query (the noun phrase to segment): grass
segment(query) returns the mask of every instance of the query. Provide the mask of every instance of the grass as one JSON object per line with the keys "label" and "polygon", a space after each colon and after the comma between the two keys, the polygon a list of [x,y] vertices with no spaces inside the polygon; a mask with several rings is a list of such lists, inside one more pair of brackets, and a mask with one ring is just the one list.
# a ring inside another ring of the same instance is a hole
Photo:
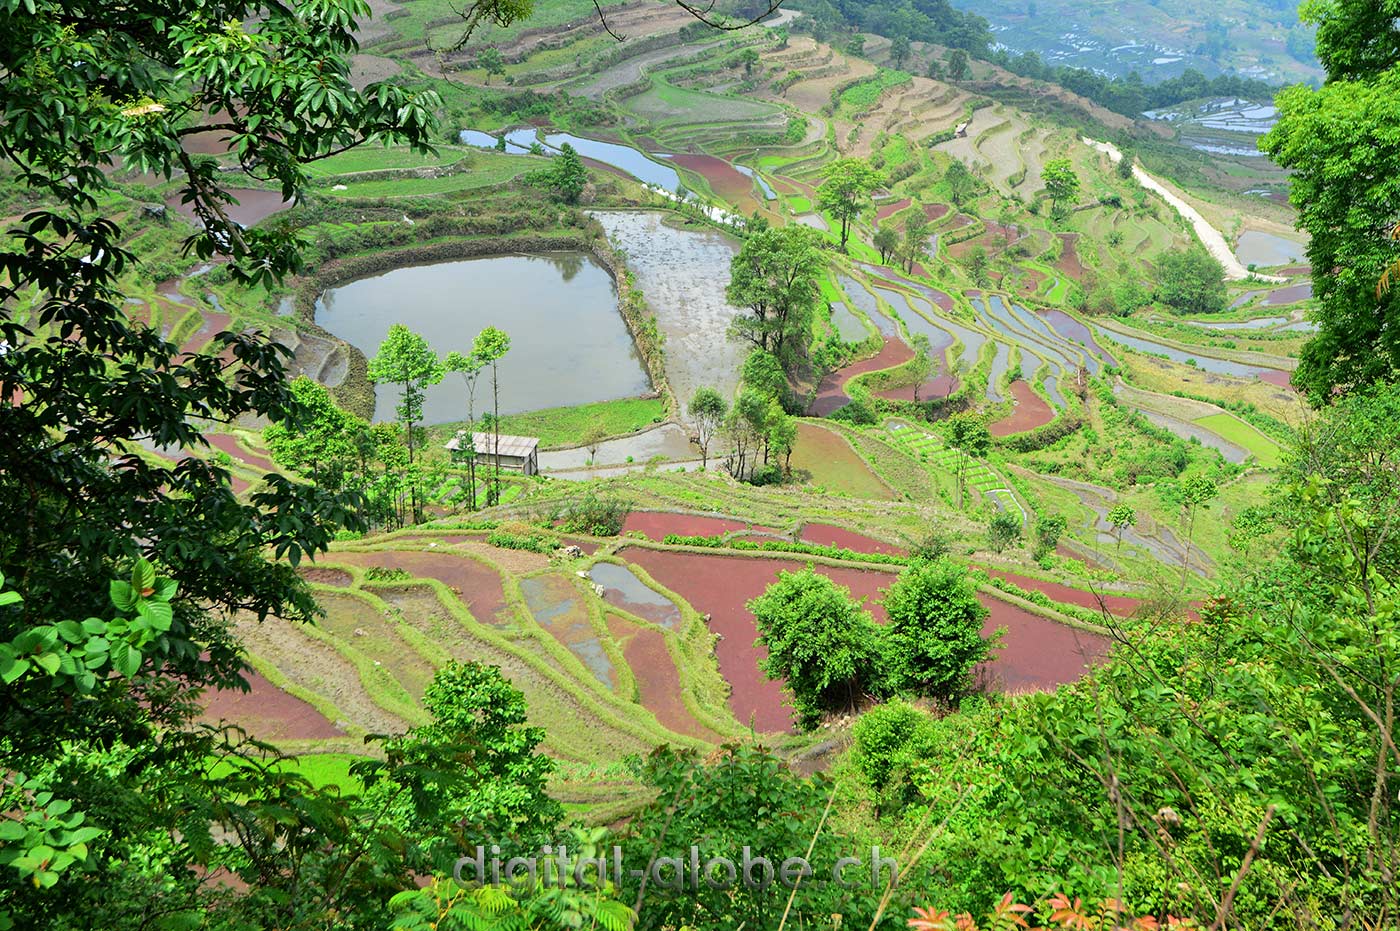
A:
{"label": "grass", "polygon": [[783,112],[776,107],[763,102],[719,96],[674,86],[658,81],[647,92],[627,100],[627,108],[639,116],[653,121],[692,124],[722,123],[765,124],[773,123]]}
{"label": "grass", "polygon": [[464,146],[442,144],[437,146],[437,154],[418,153],[407,147],[363,146],[308,165],[307,172],[313,179],[362,172],[395,169],[408,169],[451,164],[478,151]]}
{"label": "grass", "polygon": [[840,96],[840,105],[859,110],[873,105],[888,88],[898,86],[911,80],[911,75],[905,72],[885,69],[880,69],[874,76],[845,90]]}
{"label": "grass", "polygon": [[401,178],[345,184],[345,190],[330,190],[332,194],[344,197],[373,198],[386,198],[436,195],[488,187],[505,183],[538,166],[539,161],[529,156],[508,155],[492,152],[481,152],[472,154],[472,167],[468,170],[433,178]]}
{"label": "grass", "polygon": [[1258,459],[1261,465],[1273,468],[1282,462],[1282,452],[1278,445],[1255,428],[1229,413],[1221,413],[1200,418],[1194,421],[1229,441],[1244,448]]}
{"label": "grass", "polygon": [[[561,407],[501,416],[501,433],[539,438],[542,448],[578,446],[589,428],[600,422],[609,436],[628,434],[649,427],[665,418],[665,406],[663,400],[647,398],[631,398],[569,407]],[[461,428],[463,424],[444,424],[431,428],[443,442]]]}

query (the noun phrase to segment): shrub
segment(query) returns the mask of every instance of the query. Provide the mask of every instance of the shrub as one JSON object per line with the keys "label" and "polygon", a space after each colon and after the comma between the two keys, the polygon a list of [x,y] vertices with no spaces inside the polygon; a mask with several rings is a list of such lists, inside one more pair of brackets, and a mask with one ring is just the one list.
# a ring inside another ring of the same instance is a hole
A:
{"label": "shrub", "polygon": [[559,540],[551,534],[529,528],[510,527],[498,529],[488,535],[487,541],[490,545],[500,548],[520,550],[545,554],[550,554],[559,547]]}
{"label": "shrub", "polygon": [[988,656],[996,638],[983,638],[981,631],[989,612],[978,599],[976,585],[966,568],[946,560],[914,563],[903,571],[884,597],[883,604],[890,621],[880,632],[885,643],[885,680],[890,691],[932,698],[954,704],[971,686],[973,668]]}
{"label": "shrub", "polygon": [[877,415],[869,403],[861,398],[854,398],[846,405],[831,414],[831,419],[856,425],[874,425],[877,421]]}
{"label": "shrub", "polygon": [[368,581],[381,582],[391,582],[406,581],[413,578],[412,574],[406,569],[399,567],[372,566],[365,570],[365,577]]}
{"label": "shrub", "polygon": [[631,506],[617,499],[600,497],[590,490],[585,496],[566,505],[555,517],[565,532],[584,533],[596,536],[614,536],[620,533],[623,524],[630,511]]}
{"label": "shrub", "polygon": [[781,469],[777,464],[769,463],[756,468],[749,480],[751,485],[762,486],[782,484],[783,474]]}
{"label": "shrub", "polygon": [[1000,553],[1010,546],[1020,541],[1022,534],[1022,522],[1017,516],[1005,511],[1000,511],[990,519],[988,530],[989,536],[989,544],[995,552]]}
{"label": "shrub", "polygon": [[853,761],[869,782],[878,789],[885,786],[924,717],[922,713],[900,699],[874,708],[862,715],[853,727],[854,749]]}
{"label": "shrub", "polygon": [[950,555],[951,547],[949,540],[942,534],[936,531],[930,531],[911,547],[910,554],[911,559],[920,560],[935,560]]}

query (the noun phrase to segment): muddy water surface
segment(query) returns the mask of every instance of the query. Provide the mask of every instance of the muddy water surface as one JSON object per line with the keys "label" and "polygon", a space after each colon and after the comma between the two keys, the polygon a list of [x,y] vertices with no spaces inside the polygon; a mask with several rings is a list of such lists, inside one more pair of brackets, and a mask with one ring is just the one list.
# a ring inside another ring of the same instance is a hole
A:
{"label": "muddy water surface", "polygon": [[737,250],[736,244],[718,232],[681,230],[662,223],[662,214],[651,212],[600,211],[590,214],[601,223],[611,241],[626,251],[628,268],[633,271],[665,338],[666,375],[677,398],[688,400],[700,386],[715,387],[723,397],[733,397],[744,352],[739,342],[727,338],[727,328],[739,310],[725,301],[723,284],[728,281],[730,263]]}
{"label": "muddy water surface", "polygon": [[[425,337],[435,353],[470,352],[473,337],[488,324],[504,330],[511,339],[511,349],[498,365],[500,409],[503,414],[639,396],[652,389],[628,329],[617,309],[617,298],[612,278],[604,268],[583,253],[564,252],[538,256],[512,255],[404,267],[328,290],[316,305],[316,323],[373,358],[392,324],[401,323]],[[424,411],[427,424],[466,420],[467,392],[459,376],[449,374],[440,385],[428,387]],[[402,393],[397,385],[385,384],[376,387],[376,421],[393,420]],[[476,412],[479,416],[492,403],[489,371],[477,383]]]}

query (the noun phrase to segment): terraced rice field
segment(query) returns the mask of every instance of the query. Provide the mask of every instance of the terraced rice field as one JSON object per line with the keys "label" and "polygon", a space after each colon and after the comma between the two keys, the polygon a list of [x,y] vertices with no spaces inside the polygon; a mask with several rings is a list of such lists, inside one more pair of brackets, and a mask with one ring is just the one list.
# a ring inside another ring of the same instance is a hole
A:
{"label": "terraced rice field", "polygon": [[803,422],[798,425],[798,436],[791,460],[791,465],[794,475],[807,483],[824,488],[831,492],[855,497],[886,500],[894,497],[893,491],[861,458],[843,437],[813,423]]}

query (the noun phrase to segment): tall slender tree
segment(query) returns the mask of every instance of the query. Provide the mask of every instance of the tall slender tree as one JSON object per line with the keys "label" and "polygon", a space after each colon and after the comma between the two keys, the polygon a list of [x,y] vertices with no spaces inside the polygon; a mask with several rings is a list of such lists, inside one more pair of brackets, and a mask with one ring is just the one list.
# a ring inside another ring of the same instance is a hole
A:
{"label": "tall slender tree", "polygon": [[[427,387],[440,383],[445,373],[442,362],[430,348],[425,338],[401,324],[393,324],[368,368],[368,376],[375,384],[390,383],[399,385],[403,393],[395,412],[405,430],[410,474],[414,471],[418,425],[422,419]],[[418,481],[410,481],[410,498],[414,520],[421,519],[422,503]]]}
{"label": "tall slender tree", "polygon": [[493,439],[493,473],[492,482],[488,490],[488,504],[493,506],[499,502],[500,494],[500,478],[498,362],[510,350],[510,338],[506,333],[492,326],[488,326],[477,335],[473,343],[472,353],[484,364],[489,364],[491,368],[493,411],[492,419]]}
{"label": "tall slender tree", "polygon": [[486,364],[475,352],[463,353],[455,350],[448,353],[444,361],[446,371],[460,374],[467,391],[468,402],[465,435],[468,473],[468,492],[469,508],[475,512],[478,506],[476,484],[476,464],[474,399],[478,379]]}
{"label": "tall slender tree", "polygon": [[707,469],[709,450],[714,437],[723,423],[729,407],[721,394],[712,387],[702,386],[696,390],[689,404],[688,413],[695,427],[697,440],[702,454],[702,470]]}

